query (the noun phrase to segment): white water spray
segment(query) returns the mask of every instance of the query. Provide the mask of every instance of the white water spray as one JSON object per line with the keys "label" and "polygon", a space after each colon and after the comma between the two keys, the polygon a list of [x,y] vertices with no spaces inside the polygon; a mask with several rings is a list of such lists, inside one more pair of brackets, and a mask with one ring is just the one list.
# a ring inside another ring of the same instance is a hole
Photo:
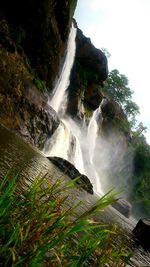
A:
{"label": "white water spray", "polygon": [[94,189],[96,193],[102,193],[102,189],[100,181],[100,177],[97,172],[96,169],[96,167],[94,163],[94,158],[96,147],[96,142],[98,135],[98,131],[103,119],[102,120],[101,108],[101,104],[93,113],[92,117],[89,124],[87,131],[87,136],[88,150],[90,166],[90,171],[89,175],[93,178],[94,181],[93,186],[94,184]]}
{"label": "white water spray", "polygon": [[98,108],[93,114],[92,118],[90,122],[89,127],[81,125],[76,121],[66,116],[64,116],[67,103],[67,89],[69,84],[69,80],[75,54],[75,43],[76,29],[72,26],[69,37],[68,42],[66,58],[61,74],[56,84],[52,98],[51,97],[49,101],[49,105],[52,106],[59,115],[62,121],[57,129],[53,135],[46,143],[43,152],[48,156],[56,156],[61,157],[69,161],[74,164],[77,169],[82,173],[88,176],[93,184],[94,190],[98,193],[102,193],[100,182],[100,178],[97,173],[93,162],[96,142],[98,131],[98,125],[97,121],[101,121],[98,118],[101,113],[101,107]]}
{"label": "white water spray", "polygon": [[56,84],[54,89],[52,98],[50,99],[49,100],[49,105],[55,109],[55,111],[59,113],[60,111],[64,113],[65,111],[67,99],[66,88],[67,90],[70,81],[69,79],[74,60],[76,47],[75,42],[76,32],[76,28],[72,25],[71,31],[70,32],[68,41],[66,58],[65,60],[61,74]]}
{"label": "white water spray", "polygon": [[[89,145],[90,155],[90,162],[93,163],[94,149],[95,151],[96,140],[98,132],[99,127],[98,126],[99,117],[101,113],[101,104],[93,113],[92,118],[90,120],[89,125],[87,131],[87,136]],[[102,120],[102,115],[101,117],[101,122]]]}
{"label": "white water spray", "polygon": [[80,143],[77,137],[71,132],[69,123],[67,121],[63,120],[62,121],[57,129],[53,135],[53,137],[48,139],[46,143],[45,144],[43,152],[47,157],[50,156],[54,156],[61,157],[69,161],[73,164],[75,165],[75,166],[80,172],[85,174],[85,172],[83,164],[82,154],[80,146]]}

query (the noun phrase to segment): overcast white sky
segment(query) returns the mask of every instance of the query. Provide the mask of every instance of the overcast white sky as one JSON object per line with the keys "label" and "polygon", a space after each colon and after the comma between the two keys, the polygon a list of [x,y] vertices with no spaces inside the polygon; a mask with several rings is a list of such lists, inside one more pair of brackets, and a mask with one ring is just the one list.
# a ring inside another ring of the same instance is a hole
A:
{"label": "overcast white sky", "polygon": [[76,9],[75,16],[79,27],[83,32],[85,36],[90,37],[93,44],[98,48],[104,47],[110,52],[111,56],[109,60],[109,70],[116,68],[118,69],[120,73],[124,74],[128,77],[130,88],[134,91],[133,100],[137,103],[140,108],[140,115],[139,119],[148,129],[146,136],[149,143],[150,143],[150,0],[78,0],[78,4]]}

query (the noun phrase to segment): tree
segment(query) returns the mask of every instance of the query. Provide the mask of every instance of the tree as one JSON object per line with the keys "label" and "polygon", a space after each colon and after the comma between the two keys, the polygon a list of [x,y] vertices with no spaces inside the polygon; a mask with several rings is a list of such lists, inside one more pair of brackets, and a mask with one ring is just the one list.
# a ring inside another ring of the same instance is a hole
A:
{"label": "tree", "polygon": [[116,69],[115,69],[110,72],[108,77],[104,84],[104,86],[103,91],[111,98],[120,104],[122,107],[129,120],[130,120],[133,122],[135,120],[135,116],[139,113],[139,108],[136,103],[132,101],[132,96],[133,92],[128,86],[128,79],[125,75],[118,73],[120,72]]}

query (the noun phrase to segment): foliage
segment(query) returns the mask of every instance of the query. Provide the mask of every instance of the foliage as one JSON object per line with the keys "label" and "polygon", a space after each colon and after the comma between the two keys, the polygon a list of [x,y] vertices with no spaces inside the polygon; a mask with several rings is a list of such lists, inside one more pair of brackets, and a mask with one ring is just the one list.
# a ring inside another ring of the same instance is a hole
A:
{"label": "foliage", "polygon": [[110,72],[108,77],[104,85],[103,91],[110,97],[121,105],[125,113],[132,121],[139,112],[139,108],[136,103],[131,100],[133,92],[131,90],[128,86],[128,79],[125,75],[118,73],[120,72],[116,69],[115,69]]}
{"label": "foliage", "polygon": [[150,163],[150,146],[147,142],[142,132],[146,128],[140,122],[138,129],[134,132],[133,133],[132,140],[132,144],[134,148],[135,152],[134,163],[134,174],[133,178],[134,186],[133,190],[131,194],[132,202],[133,200],[134,205],[139,207],[143,214],[146,213],[148,216],[150,213]]}
{"label": "foliage", "polygon": [[115,225],[103,225],[88,218],[95,213],[114,201],[111,196],[107,194],[100,199],[88,210],[77,217],[77,208],[79,204],[75,207],[68,207],[68,201],[67,197],[69,188],[73,187],[73,181],[68,182],[64,185],[60,179],[53,184],[46,183],[46,179],[36,179],[32,186],[26,185],[24,189],[20,189],[20,186],[16,182],[17,176],[10,180],[8,177],[4,177],[0,185],[0,266],[9,266],[66,266],[70,267],[85,266],[116,266],[125,266],[130,256],[129,250],[126,245],[116,241],[116,233],[117,229]]}

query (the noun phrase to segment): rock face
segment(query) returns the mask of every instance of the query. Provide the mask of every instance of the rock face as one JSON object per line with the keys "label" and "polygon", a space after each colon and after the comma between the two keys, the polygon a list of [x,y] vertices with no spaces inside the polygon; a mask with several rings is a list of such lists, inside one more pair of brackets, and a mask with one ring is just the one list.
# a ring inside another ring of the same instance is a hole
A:
{"label": "rock face", "polygon": [[145,250],[146,250],[150,251],[150,219],[140,219],[137,224],[136,226],[133,230],[133,232],[136,237]]}
{"label": "rock face", "polygon": [[10,129],[15,130],[19,134],[27,141],[33,145],[34,145],[40,149],[42,149],[48,137],[52,135],[59,125],[60,121],[56,113],[51,107],[47,105],[47,99],[35,86],[30,80],[24,82],[24,94],[17,98],[14,94],[11,98],[11,95],[2,95],[2,99],[5,103],[5,105],[0,105],[0,122],[6,126]]}
{"label": "rock face", "polygon": [[62,171],[72,179],[74,179],[78,177],[81,177],[75,182],[80,185],[80,187],[84,189],[86,191],[91,194],[93,194],[93,187],[88,177],[82,174],[75,168],[73,164],[72,164],[68,161],[59,157],[48,157],[49,160],[53,163]]}
{"label": "rock face", "polygon": [[[16,0],[12,1],[8,0],[2,0],[0,6],[1,4],[1,10],[5,18],[8,23],[8,28],[10,31],[12,40],[14,41],[18,48],[22,49],[30,62],[31,66],[35,69],[40,79],[45,80],[47,84],[52,90],[52,85],[57,74],[60,66],[61,60],[64,56],[66,46],[66,42],[68,38],[69,31],[72,21],[73,14],[75,9],[77,0],[69,0],[71,1],[63,0],[59,1],[51,0],[42,0],[44,1],[36,0],[24,0],[20,1]],[[3,40],[3,44],[8,48],[8,44],[7,36],[2,35]],[[11,44],[9,44],[12,52],[16,48]]]}
{"label": "rock face", "polygon": [[112,206],[126,217],[129,218],[131,211],[131,205],[130,203],[123,199],[119,199],[118,201],[112,204]]}
{"label": "rock face", "polygon": [[14,130],[22,136],[28,141],[41,149],[46,140],[47,136],[51,136],[59,124],[59,120],[54,110],[47,106],[47,99],[42,91],[52,91],[54,82],[62,66],[65,56],[66,46],[73,15],[77,0],[71,0],[70,1],[64,0],[60,1],[48,0],[39,1],[39,0],[18,1],[2,0],[0,4],[0,122],[10,129]]}
{"label": "rock face", "polygon": [[108,136],[111,128],[114,131],[120,132],[121,134],[123,133],[126,139],[127,140],[131,139],[130,138],[129,121],[128,123],[127,117],[124,112],[121,106],[115,101],[107,97],[105,99],[104,105],[101,106],[102,116],[103,118],[102,131],[106,138],[108,133]]}
{"label": "rock face", "polygon": [[71,73],[69,91],[69,97],[68,112],[72,115],[77,115],[79,111],[80,102],[81,100],[83,105],[88,105],[92,111],[99,107],[101,101],[103,96],[100,90],[104,80],[107,78],[108,72],[107,59],[101,50],[95,48],[90,39],[84,36],[81,30],[77,28],[76,45],[76,49],[75,60],[73,68]]}

